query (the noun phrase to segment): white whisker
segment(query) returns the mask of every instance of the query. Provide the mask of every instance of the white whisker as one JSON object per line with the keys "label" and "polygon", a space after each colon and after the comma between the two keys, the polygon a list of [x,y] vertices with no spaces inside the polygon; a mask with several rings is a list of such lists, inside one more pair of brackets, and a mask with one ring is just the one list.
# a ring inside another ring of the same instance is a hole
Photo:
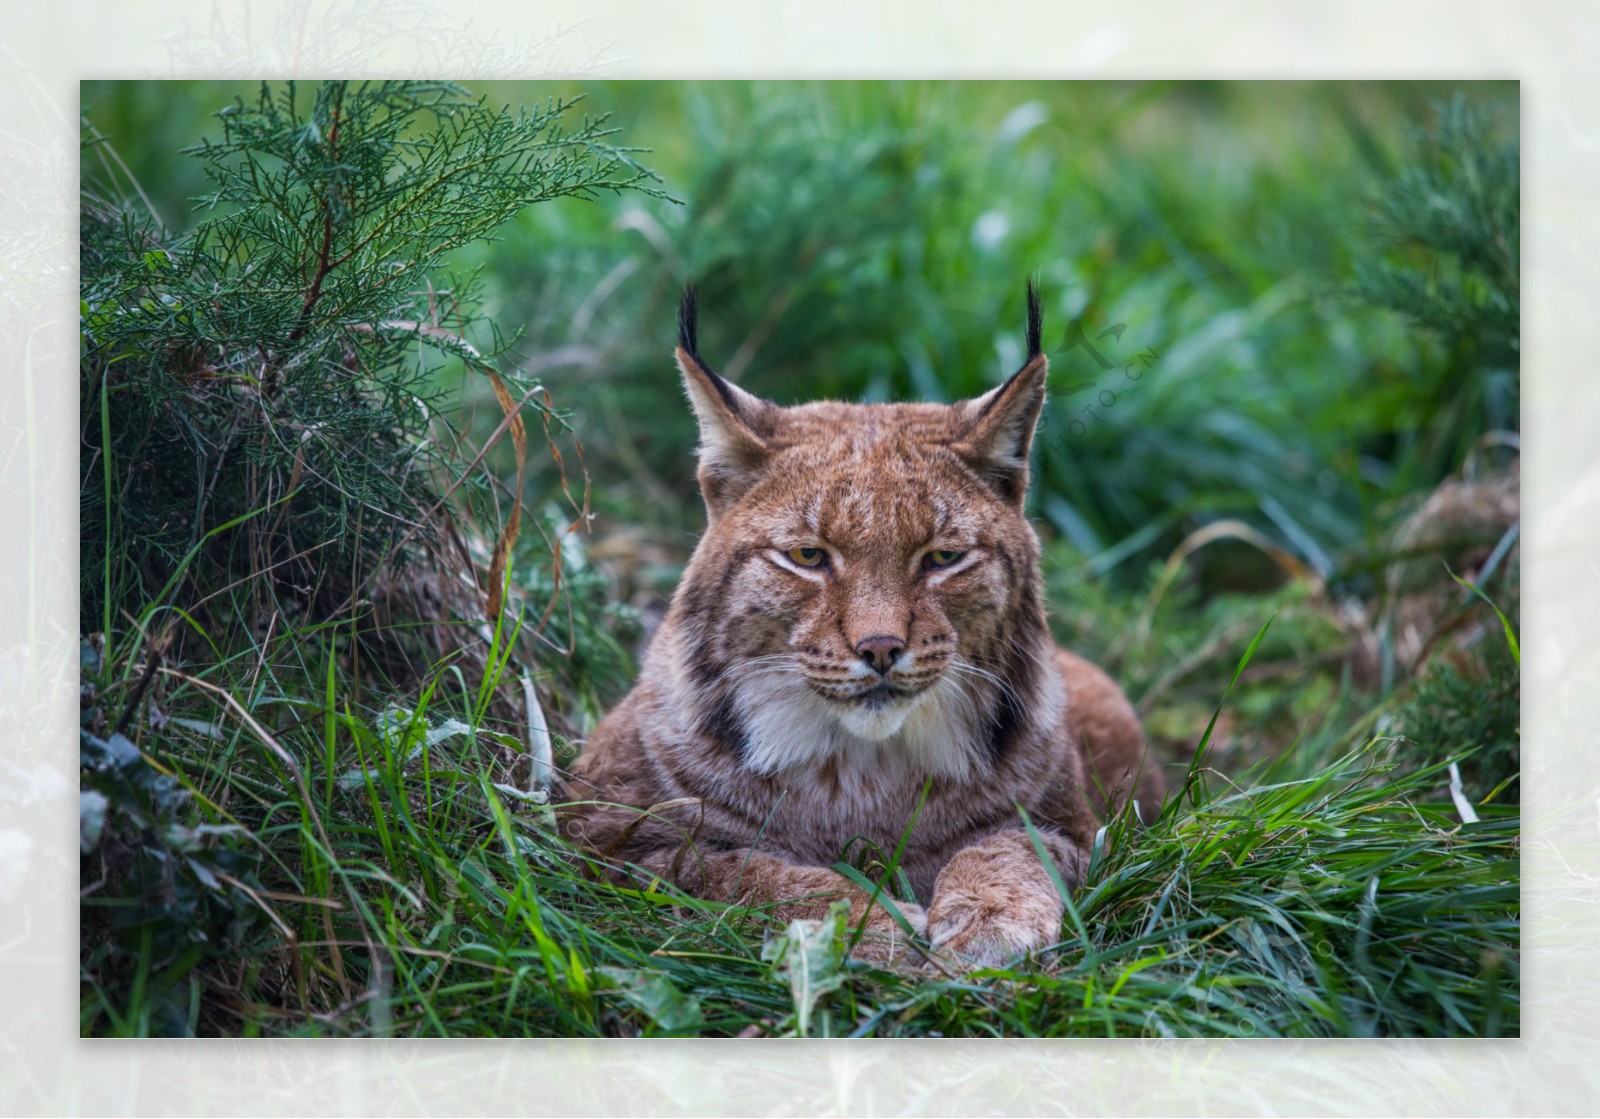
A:
{"label": "white whisker", "polygon": [[958,657],[952,659],[949,667],[953,670],[991,683],[1009,697],[1013,703],[1020,704],[1021,700],[1016,690],[1011,684],[995,673]]}

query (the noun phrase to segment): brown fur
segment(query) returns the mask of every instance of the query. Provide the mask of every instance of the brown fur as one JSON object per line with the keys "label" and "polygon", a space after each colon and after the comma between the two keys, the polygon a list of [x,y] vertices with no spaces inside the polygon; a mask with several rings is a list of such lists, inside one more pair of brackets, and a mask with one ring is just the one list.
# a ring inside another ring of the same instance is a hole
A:
{"label": "brown fur", "polygon": [[[858,836],[891,853],[908,825],[927,775],[932,787],[900,864],[926,907],[901,904],[917,929],[944,951],[993,963],[1060,940],[1063,905],[1022,824],[1019,807],[1035,822],[1068,888],[1080,886],[1097,823],[1090,807],[1116,808],[1133,790],[1145,820],[1159,810],[1164,783],[1144,758],[1143,732],[1124,694],[1100,669],[1052,644],[1045,619],[1037,537],[1022,512],[1028,447],[1044,398],[1046,365],[1030,321],[1030,361],[1003,386],[957,405],[815,403],[780,409],[717,378],[694,352],[692,302],[677,359],[702,430],[700,478],[710,520],[630,694],[601,722],[574,768],[564,826],[569,837],[706,897],[748,904],[779,902],[778,917],[819,916],[831,899],[846,898],[893,953],[894,923],[857,888],[828,868]],[[827,564],[812,570],[787,554],[799,548],[824,548]],[[870,649],[901,649],[885,676],[874,669]],[[963,554],[946,569],[931,566],[934,551]]]}

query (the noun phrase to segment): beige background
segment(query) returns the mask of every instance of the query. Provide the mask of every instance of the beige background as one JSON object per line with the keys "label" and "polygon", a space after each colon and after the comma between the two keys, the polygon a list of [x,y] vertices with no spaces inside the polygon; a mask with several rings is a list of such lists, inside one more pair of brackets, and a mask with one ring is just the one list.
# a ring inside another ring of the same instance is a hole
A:
{"label": "beige background", "polygon": [[[0,525],[0,780],[11,786],[0,814],[0,1110],[23,1114],[888,1114],[1237,1113],[1572,1114],[1600,1107],[1600,968],[1593,947],[1600,890],[1600,751],[1593,715],[1600,706],[1600,399],[1595,367],[1600,163],[1600,20],[1593,5],[1545,3],[1100,3],[728,3],[621,0],[558,8],[485,0],[439,4],[258,0],[253,4],[63,0],[11,7],[0,53]],[[1525,332],[1524,465],[1525,1002],[1523,1042],[1107,1043],[967,1042],[125,1043],[77,1041],[75,811],[77,377],[74,326],[77,79],[84,77],[431,75],[534,78],[559,73],[617,77],[1509,77],[1523,79]]]}

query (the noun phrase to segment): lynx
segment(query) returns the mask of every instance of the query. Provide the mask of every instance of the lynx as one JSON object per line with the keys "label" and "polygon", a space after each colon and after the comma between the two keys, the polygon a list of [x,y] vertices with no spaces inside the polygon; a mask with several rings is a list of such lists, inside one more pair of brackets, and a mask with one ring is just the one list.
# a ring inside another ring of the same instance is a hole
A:
{"label": "lynx", "polygon": [[1023,512],[1030,444],[1047,394],[1039,300],[1029,284],[1026,361],[1010,379],[978,398],[951,405],[814,403],[780,408],[718,376],[698,353],[694,288],[684,289],[675,358],[701,431],[698,477],[709,522],[645,658],[637,685],[593,732],[567,783],[566,835],[614,861],[675,883],[693,895],[745,905],[772,905],[778,919],[821,916],[833,900],[848,899],[868,952],[897,959],[908,948],[898,922],[857,885],[828,867],[863,839],[889,858],[927,790],[899,864],[921,903],[898,902],[905,919],[939,951],[978,964],[995,964],[1059,942],[1065,906],[1019,810],[1025,811],[1067,889],[1082,885],[1097,818],[1133,796],[1144,821],[1159,810],[1165,788],[1158,770],[1146,763],[1139,719],[1120,688],[1095,665],[1054,645],[1046,624],[1037,536]]}

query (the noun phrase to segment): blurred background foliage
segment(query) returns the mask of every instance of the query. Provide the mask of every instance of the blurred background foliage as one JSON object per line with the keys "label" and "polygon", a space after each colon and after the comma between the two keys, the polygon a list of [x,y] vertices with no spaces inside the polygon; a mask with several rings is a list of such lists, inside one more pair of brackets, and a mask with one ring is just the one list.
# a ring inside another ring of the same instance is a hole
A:
{"label": "blurred background foliage", "polygon": [[[583,440],[599,510],[677,550],[700,522],[692,487],[692,426],[669,365],[673,300],[686,275],[701,283],[706,353],[743,385],[785,403],[812,398],[952,399],[986,390],[1019,363],[1023,277],[1040,278],[1054,362],[1051,409],[1039,444],[1035,515],[1104,571],[1167,552],[1188,530],[1218,516],[1241,516],[1326,576],[1363,575],[1377,510],[1445,478],[1484,432],[1517,427],[1516,85],[1248,83],[620,83],[480,84],[492,104],[584,93],[586,112],[609,112],[629,143],[644,144],[671,200],[619,195],[585,207],[533,207],[461,262],[487,266],[490,316],[505,330],[519,330],[525,357],[582,346],[544,376]],[[195,162],[175,153],[216,124],[207,115],[237,91],[219,83],[86,84],[83,108],[120,152],[169,228],[194,221],[188,200],[204,191]],[[1062,343],[1070,319],[1085,315],[1120,331],[1095,345],[1113,369]],[[1123,377],[1123,363],[1148,349],[1159,355],[1136,384]]]}

